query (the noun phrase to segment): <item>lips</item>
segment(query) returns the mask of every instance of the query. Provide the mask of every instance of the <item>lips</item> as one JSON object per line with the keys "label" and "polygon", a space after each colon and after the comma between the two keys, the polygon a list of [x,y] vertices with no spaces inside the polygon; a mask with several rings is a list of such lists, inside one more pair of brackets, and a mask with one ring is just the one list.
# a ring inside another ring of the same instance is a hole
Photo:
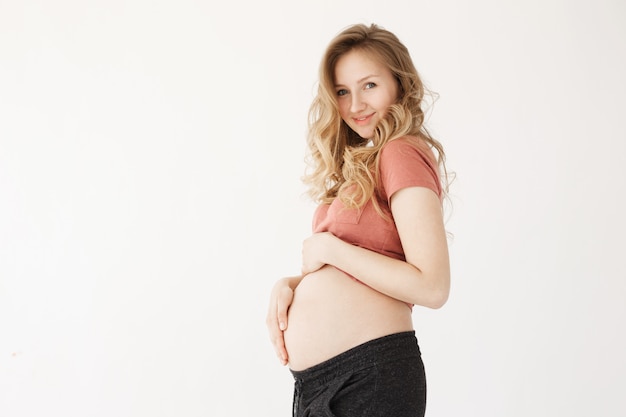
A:
{"label": "lips", "polygon": [[353,118],[354,122],[358,125],[364,125],[368,124],[372,117],[373,117],[374,113],[371,114],[366,116],[355,118]]}

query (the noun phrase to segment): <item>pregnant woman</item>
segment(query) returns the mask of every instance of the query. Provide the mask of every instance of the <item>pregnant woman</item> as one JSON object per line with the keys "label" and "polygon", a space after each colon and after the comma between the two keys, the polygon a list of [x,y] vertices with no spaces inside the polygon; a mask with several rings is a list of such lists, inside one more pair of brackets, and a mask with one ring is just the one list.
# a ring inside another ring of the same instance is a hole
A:
{"label": "pregnant woman", "polygon": [[424,125],[422,103],[424,88],[408,51],[394,34],[376,25],[353,25],[337,35],[328,46],[320,66],[318,93],[311,106],[309,117],[308,152],[311,168],[305,177],[312,198],[319,203],[313,219],[313,234],[302,243],[302,275],[279,280],[272,289],[267,318],[268,331],[280,361],[288,365],[294,377],[293,416],[305,416],[424,416],[426,403],[426,379],[412,320],[413,305],[438,308],[446,302],[451,284],[446,232],[443,221],[442,202],[447,188],[444,152],[440,143],[430,136]]}

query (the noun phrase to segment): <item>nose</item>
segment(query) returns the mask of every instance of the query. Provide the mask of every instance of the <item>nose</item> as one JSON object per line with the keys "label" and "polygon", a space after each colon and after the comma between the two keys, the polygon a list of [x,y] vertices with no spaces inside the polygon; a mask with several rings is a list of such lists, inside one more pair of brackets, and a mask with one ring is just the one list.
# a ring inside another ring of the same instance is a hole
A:
{"label": "nose", "polygon": [[358,92],[356,93],[351,94],[351,102],[350,111],[353,113],[357,113],[361,111],[365,108],[365,104],[360,94]]}

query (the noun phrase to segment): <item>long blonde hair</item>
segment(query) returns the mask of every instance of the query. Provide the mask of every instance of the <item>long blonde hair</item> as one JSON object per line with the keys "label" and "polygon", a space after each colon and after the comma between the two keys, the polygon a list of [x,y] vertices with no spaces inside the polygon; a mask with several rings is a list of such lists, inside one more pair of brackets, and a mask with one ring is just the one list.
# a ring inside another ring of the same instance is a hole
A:
{"label": "long blonde hair", "polygon": [[[357,24],[342,31],[331,41],[322,59],[319,71],[318,92],[311,105],[309,112],[307,145],[308,145],[307,159],[309,170],[302,179],[309,187],[309,195],[316,202],[329,203],[338,196],[347,207],[356,208],[361,207],[374,195],[378,181],[379,152],[387,142],[408,135],[420,137],[436,151],[441,173],[442,191],[447,192],[447,174],[445,166],[445,155],[442,145],[430,135],[424,125],[423,99],[426,91],[407,49],[394,34],[374,24],[369,26]],[[366,146],[368,140],[357,135],[340,117],[334,85],[335,67],[339,58],[351,50],[363,51],[387,66],[398,81],[400,95],[398,102],[392,105],[375,130],[371,146]],[[376,210],[381,213],[377,201],[373,199]]]}

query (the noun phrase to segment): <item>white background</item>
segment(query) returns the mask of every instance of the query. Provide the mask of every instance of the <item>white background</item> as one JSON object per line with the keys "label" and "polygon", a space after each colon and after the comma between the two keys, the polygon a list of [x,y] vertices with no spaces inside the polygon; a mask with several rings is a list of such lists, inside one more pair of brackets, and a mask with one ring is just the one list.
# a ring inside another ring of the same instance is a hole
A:
{"label": "white background", "polygon": [[414,317],[429,380],[428,416],[625,416],[626,342],[625,192],[626,188],[626,5],[620,1],[305,1],[68,1],[0,1],[0,416],[82,416],[288,416],[291,408],[291,375],[276,360],[263,323],[270,287],[277,278],[299,272],[300,241],[308,235],[313,205],[304,197],[302,184],[306,113],[314,91],[318,62],[328,41],[348,24],[375,22],[395,32],[408,47],[427,85],[439,95],[428,124],[447,150],[450,169],[458,174],[451,190],[453,206],[448,223],[454,285],[448,304],[441,310],[414,309]]}

